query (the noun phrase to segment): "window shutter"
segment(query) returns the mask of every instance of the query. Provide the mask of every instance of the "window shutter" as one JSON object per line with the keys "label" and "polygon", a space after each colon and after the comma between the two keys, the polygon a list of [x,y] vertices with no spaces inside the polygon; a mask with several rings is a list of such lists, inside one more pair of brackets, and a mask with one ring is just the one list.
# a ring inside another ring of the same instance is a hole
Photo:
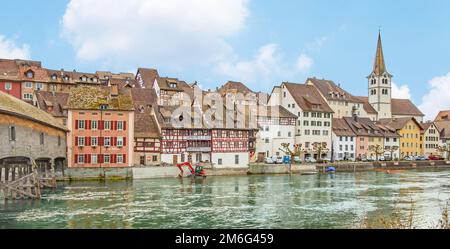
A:
{"label": "window shutter", "polygon": [[112,137],[112,139],[113,143],[112,141],[113,145],[111,146],[117,146],[117,137]]}
{"label": "window shutter", "polygon": [[100,137],[99,136],[98,141],[99,146],[103,146],[104,144],[104,137]]}
{"label": "window shutter", "polygon": [[118,155],[114,154],[113,153],[112,158],[113,163],[117,163],[117,156]]}
{"label": "window shutter", "polygon": [[91,163],[91,154],[88,154],[88,163]]}
{"label": "window shutter", "polygon": [[76,135],[75,140],[75,146],[78,146],[78,137]]}
{"label": "window shutter", "polygon": [[91,137],[86,137],[86,146],[91,146]]}
{"label": "window shutter", "polygon": [[79,127],[78,128],[79,120],[75,120],[75,129],[78,129]]}
{"label": "window shutter", "polygon": [[115,121],[114,122],[114,130],[117,130],[117,123],[119,122]]}
{"label": "window shutter", "polygon": [[78,162],[78,154],[75,154],[75,156],[74,161],[76,165]]}
{"label": "window shutter", "polygon": [[86,153],[84,156],[84,162],[87,163],[88,163],[88,156]]}
{"label": "window shutter", "polygon": [[123,146],[125,147],[126,146],[126,142],[127,138],[125,137],[123,137]]}
{"label": "window shutter", "polygon": [[123,154],[123,162],[125,165],[126,161],[126,154]]}
{"label": "window shutter", "polygon": [[87,125],[86,129],[89,130],[91,129],[91,120],[87,120],[86,123],[87,121]]}
{"label": "window shutter", "polygon": [[123,122],[123,129],[125,132],[126,128],[126,123],[128,122],[124,121]]}
{"label": "window shutter", "polygon": [[104,121],[100,121],[98,122],[99,128],[99,130],[103,130],[104,128]]}

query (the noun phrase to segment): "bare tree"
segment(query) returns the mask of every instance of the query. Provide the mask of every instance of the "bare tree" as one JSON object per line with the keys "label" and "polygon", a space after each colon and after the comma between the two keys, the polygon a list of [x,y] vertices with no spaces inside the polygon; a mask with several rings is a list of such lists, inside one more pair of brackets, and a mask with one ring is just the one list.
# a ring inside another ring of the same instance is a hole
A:
{"label": "bare tree", "polygon": [[390,158],[393,162],[394,158],[393,155],[399,148],[399,146],[386,146],[385,149],[385,151],[390,153]]}
{"label": "bare tree", "polygon": [[306,150],[302,149],[302,144],[295,144],[293,145],[293,149],[291,149],[290,143],[284,143],[280,145],[283,147],[278,149],[283,152],[286,155],[290,156],[290,162],[289,169],[291,173],[292,163],[292,161],[294,157],[299,156],[297,157],[301,157],[301,154],[305,152],[305,151]]}
{"label": "bare tree", "polygon": [[318,160],[319,162],[322,161],[322,154],[324,153],[328,153],[329,151],[329,149],[327,147],[327,143],[325,142],[322,143],[316,142],[311,145],[313,146],[312,151],[317,153],[318,155]]}
{"label": "bare tree", "polygon": [[385,150],[384,149],[381,145],[377,145],[375,146],[371,146],[370,151],[374,152],[376,156],[376,161],[380,160],[379,159],[379,156],[384,154]]}
{"label": "bare tree", "polygon": [[446,144],[445,144],[441,146],[440,146],[437,148],[438,152],[445,153],[446,153],[446,158],[447,156],[446,160],[450,160],[450,146]]}

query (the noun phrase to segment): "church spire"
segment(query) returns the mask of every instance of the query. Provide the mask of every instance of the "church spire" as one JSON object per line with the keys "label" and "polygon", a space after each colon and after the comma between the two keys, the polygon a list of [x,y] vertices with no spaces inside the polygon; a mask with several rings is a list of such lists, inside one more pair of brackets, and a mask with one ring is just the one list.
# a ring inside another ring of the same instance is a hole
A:
{"label": "church spire", "polygon": [[373,74],[380,76],[387,71],[385,64],[382,46],[381,35],[381,31],[379,31],[378,41],[376,54],[375,61],[373,69]]}

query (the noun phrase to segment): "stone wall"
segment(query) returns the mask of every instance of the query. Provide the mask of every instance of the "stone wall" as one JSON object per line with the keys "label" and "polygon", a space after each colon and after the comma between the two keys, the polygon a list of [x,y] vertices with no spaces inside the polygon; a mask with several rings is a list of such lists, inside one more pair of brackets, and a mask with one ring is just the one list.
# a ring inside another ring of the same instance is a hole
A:
{"label": "stone wall", "polygon": [[68,168],[65,175],[67,180],[102,180],[106,179],[113,180],[118,180],[133,179],[133,173],[131,168]]}
{"label": "stone wall", "polygon": [[[0,114],[0,140],[0,159],[8,157],[27,157],[32,159],[47,158],[53,159],[58,158],[66,158],[66,139],[65,132],[39,123],[9,115]],[[16,137],[15,141],[10,141],[9,136],[9,127],[14,125]],[[44,133],[44,144],[40,145],[40,136],[41,132]],[[58,138],[61,141],[58,143]]]}

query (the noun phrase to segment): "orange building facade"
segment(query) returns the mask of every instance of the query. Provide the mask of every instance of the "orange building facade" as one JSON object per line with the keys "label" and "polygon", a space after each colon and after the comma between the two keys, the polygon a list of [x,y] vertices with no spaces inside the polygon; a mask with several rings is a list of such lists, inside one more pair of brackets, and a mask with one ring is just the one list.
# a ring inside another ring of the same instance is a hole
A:
{"label": "orange building facade", "polygon": [[130,124],[134,123],[134,112],[93,110],[77,110],[73,111],[69,111],[68,123],[72,132],[68,142],[73,146],[69,158],[69,167],[127,167],[132,165],[133,140],[134,136],[132,126],[130,130]]}

